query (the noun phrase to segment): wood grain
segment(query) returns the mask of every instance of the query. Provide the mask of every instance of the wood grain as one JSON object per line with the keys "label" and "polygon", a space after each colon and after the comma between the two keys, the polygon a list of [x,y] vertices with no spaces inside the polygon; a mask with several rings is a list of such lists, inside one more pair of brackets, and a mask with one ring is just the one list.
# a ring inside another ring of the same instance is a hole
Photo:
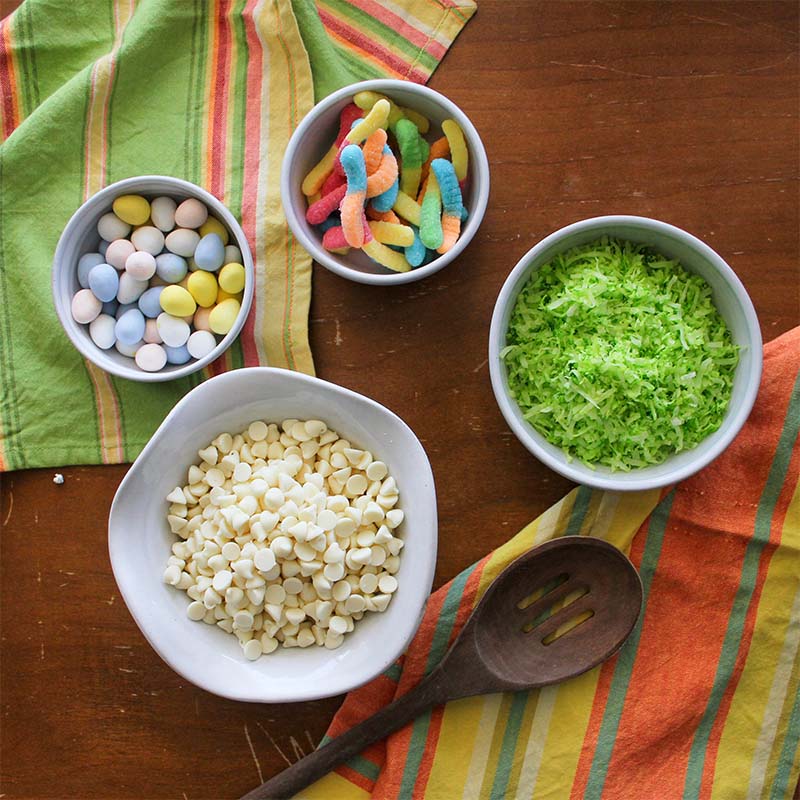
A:
{"label": "wood grain", "polygon": [[[529,2],[525,0],[480,0],[477,13],[430,84],[452,98],[471,117],[484,138],[492,167],[492,194],[483,227],[460,261],[423,283],[385,289],[352,284],[315,267],[311,339],[319,376],[372,396],[404,417],[429,451],[438,488],[440,532],[437,587],[510,536],[567,491],[570,485],[530,457],[505,426],[492,396],[486,362],[488,324],[499,287],[520,256],[544,235],[576,219],[607,213],[647,214],[681,226],[712,244],[735,269],[753,297],[766,341],[799,323],[798,7],[794,2],[744,3]],[[7,798],[236,798],[318,743],[341,698],[296,705],[250,706],[216,698],[184,682],[160,661],[135,627],[116,589],[106,554],[106,517],[125,467],[62,468],[65,484],[53,485],[54,469],[7,474],[2,481],[1,625],[2,661],[2,795]]]}

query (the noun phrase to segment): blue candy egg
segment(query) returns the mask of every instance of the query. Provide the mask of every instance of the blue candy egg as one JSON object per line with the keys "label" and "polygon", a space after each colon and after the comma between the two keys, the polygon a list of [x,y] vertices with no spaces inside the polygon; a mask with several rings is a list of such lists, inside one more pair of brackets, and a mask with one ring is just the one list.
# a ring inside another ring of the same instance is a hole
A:
{"label": "blue candy egg", "polygon": [[223,265],[224,257],[224,245],[220,236],[215,233],[209,233],[201,238],[195,250],[194,257],[195,262],[199,268],[208,271],[216,271]]}
{"label": "blue candy egg", "polygon": [[169,252],[164,252],[156,256],[156,274],[163,280],[168,283],[177,283],[183,279],[188,272],[188,268],[186,260],[180,256]]}
{"label": "blue candy egg", "polygon": [[86,253],[79,260],[77,274],[79,285],[83,288],[89,288],[88,276],[90,271],[96,266],[105,262],[104,254],[96,253]]}
{"label": "blue candy egg", "polygon": [[138,308],[132,308],[119,317],[115,326],[115,335],[118,341],[128,345],[132,345],[138,342],[143,338],[145,330],[145,317]]}
{"label": "blue candy egg", "polygon": [[191,357],[187,347],[185,344],[178,347],[171,347],[166,345],[162,345],[167,355],[167,362],[171,364],[180,365],[188,362]]}
{"label": "blue candy egg", "polygon": [[160,304],[160,295],[164,288],[163,286],[156,286],[148,289],[138,298],[138,309],[148,318],[156,318],[162,311]]}
{"label": "blue candy egg", "polygon": [[106,264],[100,264],[92,268],[88,277],[89,287],[95,296],[102,302],[107,302],[116,298],[117,293],[119,286],[119,274],[113,266]]}
{"label": "blue candy egg", "polygon": [[101,239],[98,245],[98,252],[105,257],[106,252],[110,242]]}
{"label": "blue candy egg", "polygon": [[118,301],[116,299],[103,303],[101,314],[102,313],[116,318],[116,315],[119,305]]}
{"label": "blue candy egg", "polygon": [[125,304],[119,304],[115,313],[115,316],[118,321],[127,311],[134,309],[138,309],[137,303],[133,303]]}

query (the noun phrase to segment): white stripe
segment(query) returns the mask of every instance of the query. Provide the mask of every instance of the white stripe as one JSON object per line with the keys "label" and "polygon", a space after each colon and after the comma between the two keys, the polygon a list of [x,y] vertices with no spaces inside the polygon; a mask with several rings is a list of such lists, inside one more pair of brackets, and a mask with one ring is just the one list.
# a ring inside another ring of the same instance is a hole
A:
{"label": "white stripe", "polygon": [[472,800],[479,795],[487,765],[494,735],[497,718],[504,695],[499,693],[481,697],[482,707],[476,738],[464,787],[463,800]]}
{"label": "white stripe", "polygon": [[539,695],[527,742],[517,788],[516,796],[519,800],[532,797],[536,784],[558,691],[558,686],[551,686],[540,689]]}
{"label": "white stripe", "polygon": [[264,344],[263,328],[265,312],[269,303],[266,291],[266,270],[265,257],[266,249],[268,173],[269,119],[269,50],[261,33],[260,24],[265,0],[259,0],[253,12],[253,21],[257,37],[262,50],[260,146],[255,219],[256,231],[256,246],[254,255],[256,312],[254,322],[254,338],[259,365],[264,366],[268,364]]}
{"label": "white stripe", "polygon": [[769,759],[778,727],[778,722],[787,694],[789,682],[800,644],[800,590],[798,590],[793,601],[789,622],[765,709],[761,728],[755,749],[746,799],[762,797]]}
{"label": "white stripe", "polygon": [[[437,29],[432,28],[416,17],[410,16],[407,8],[403,8],[391,0],[379,0],[380,4],[393,13],[408,23],[411,27],[419,29],[423,33],[432,40],[437,42],[446,48],[451,45],[452,40],[439,30],[443,21],[442,19]],[[442,9],[444,18],[451,12],[448,10]]]}

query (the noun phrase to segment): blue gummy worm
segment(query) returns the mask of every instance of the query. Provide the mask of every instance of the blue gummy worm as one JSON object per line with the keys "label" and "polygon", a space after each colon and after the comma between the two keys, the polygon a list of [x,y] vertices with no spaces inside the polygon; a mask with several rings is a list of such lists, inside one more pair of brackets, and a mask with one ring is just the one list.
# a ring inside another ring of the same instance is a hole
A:
{"label": "blue gummy worm", "polygon": [[448,159],[434,159],[430,165],[435,175],[440,188],[443,210],[446,215],[461,217],[463,207],[461,191],[453,165]]}
{"label": "blue gummy worm", "polygon": [[414,233],[414,241],[412,245],[406,247],[404,252],[407,262],[413,267],[419,266],[425,258],[427,251],[419,236],[419,230],[415,225],[410,225]]}
{"label": "blue gummy worm", "polygon": [[[372,198],[371,201],[372,206],[376,211],[385,212],[392,209],[396,201],[399,190],[399,175],[392,185],[383,193]],[[388,145],[384,145],[383,154],[391,154],[391,150]]]}
{"label": "blue gummy worm", "polygon": [[315,227],[320,231],[324,233],[324,232],[333,227],[341,225],[341,221],[338,213],[334,212],[321,223]]}
{"label": "blue gummy worm", "polygon": [[367,180],[366,169],[363,152],[359,146],[354,144],[349,144],[343,149],[341,155],[341,163],[347,179],[347,194],[366,191]]}

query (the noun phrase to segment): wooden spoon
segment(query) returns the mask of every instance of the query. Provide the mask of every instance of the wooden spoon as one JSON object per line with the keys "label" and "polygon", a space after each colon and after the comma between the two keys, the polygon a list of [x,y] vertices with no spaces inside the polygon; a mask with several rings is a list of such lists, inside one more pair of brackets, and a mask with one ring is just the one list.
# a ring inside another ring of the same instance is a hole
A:
{"label": "wooden spoon", "polygon": [[432,707],[460,697],[506,691],[527,690],[562,681],[585,672],[608,658],[621,647],[635,625],[641,609],[642,589],[639,576],[629,560],[616,547],[594,537],[570,536],[554,539],[532,549],[508,566],[487,590],[442,661],[416,687],[368,719],[323,746],[246,795],[241,800],[276,800],[292,796],[373,743],[392,733]]}

